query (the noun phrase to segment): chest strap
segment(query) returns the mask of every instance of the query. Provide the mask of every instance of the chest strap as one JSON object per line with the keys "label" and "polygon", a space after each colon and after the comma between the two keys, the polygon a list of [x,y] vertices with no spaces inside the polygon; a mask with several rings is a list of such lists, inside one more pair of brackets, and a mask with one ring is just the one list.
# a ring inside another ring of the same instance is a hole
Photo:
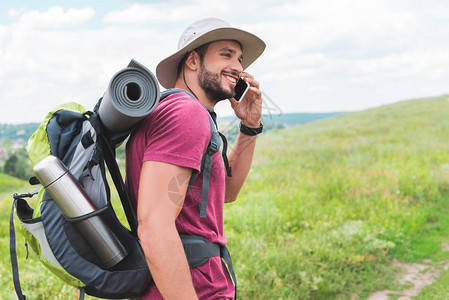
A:
{"label": "chest strap", "polygon": [[222,260],[229,274],[234,286],[235,292],[234,299],[237,299],[237,281],[233,267],[231,257],[229,252],[226,246],[223,246],[217,243],[208,242],[205,238],[198,236],[188,235],[184,234],[180,234],[181,239],[183,244],[186,255],[190,268],[198,267],[207,262],[210,257],[220,257]]}

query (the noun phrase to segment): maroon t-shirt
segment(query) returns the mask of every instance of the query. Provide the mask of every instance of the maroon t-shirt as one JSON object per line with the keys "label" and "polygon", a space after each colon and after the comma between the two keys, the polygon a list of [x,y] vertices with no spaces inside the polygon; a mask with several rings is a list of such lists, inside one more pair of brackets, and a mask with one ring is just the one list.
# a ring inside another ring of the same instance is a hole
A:
{"label": "maroon t-shirt", "polygon": [[[168,163],[192,169],[194,174],[200,172],[202,158],[207,148],[211,133],[209,117],[207,111],[200,102],[184,93],[177,93],[169,96],[161,101],[153,112],[147,117],[139,128],[131,137],[127,143],[126,152],[126,185],[131,194],[131,198],[137,199],[141,169],[143,161],[156,161]],[[225,180],[224,165],[220,153],[218,152],[213,155],[213,163],[211,171],[207,209],[207,218],[203,219],[199,217],[199,205],[201,201],[202,181],[202,171],[186,196],[184,205],[176,221],[176,226],[179,233],[201,236],[212,242],[226,245],[226,238],[223,231],[223,214],[225,191]],[[202,299],[230,299],[234,297],[234,288],[228,272],[220,257],[211,257],[207,263],[191,270],[192,279],[198,296]],[[163,299],[154,284],[142,299]],[[133,206],[137,206],[136,199]]]}

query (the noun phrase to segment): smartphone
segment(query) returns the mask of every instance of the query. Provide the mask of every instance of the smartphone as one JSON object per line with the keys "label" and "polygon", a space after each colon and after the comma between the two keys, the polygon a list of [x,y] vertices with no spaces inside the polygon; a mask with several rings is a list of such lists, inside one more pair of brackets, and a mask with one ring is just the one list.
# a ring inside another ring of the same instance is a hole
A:
{"label": "smartphone", "polygon": [[242,77],[240,77],[236,84],[235,89],[235,94],[234,99],[238,102],[240,102],[243,98],[248,90],[250,86],[246,81],[244,81]]}

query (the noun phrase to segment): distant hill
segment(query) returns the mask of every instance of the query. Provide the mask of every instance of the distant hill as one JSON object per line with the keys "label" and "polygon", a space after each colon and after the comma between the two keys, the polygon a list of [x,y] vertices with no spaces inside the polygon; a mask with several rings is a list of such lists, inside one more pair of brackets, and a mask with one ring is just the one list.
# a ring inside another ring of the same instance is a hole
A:
{"label": "distant hill", "polygon": [[23,124],[0,124],[0,141],[6,139],[13,141],[22,140],[28,140],[28,139],[34,132],[38,127],[40,123],[25,123]]}
{"label": "distant hill", "polygon": [[[276,129],[288,127],[295,125],[309,122],[341,114],[343,112],[333,112],[329,113],[294,113],[265,115],[261,116],[267,130],[276,128]],[[7,139],[13,141],[19,141],[21,140],[26,141],[34,132],[38,127],[40,123],[26,123],[24,124],[0,124],[0,141]],[[234,116],[230,116],[228,117],[220,117],[219,120],[226,123],[231,123],[237,118]]]}
{"label": "distant hill", "polygon": [[[345,112],[332,112],[328,113],[293,113],[271,114],[262,114],[262,120],[264,124],[283,124],[287,126],[291,126],[311,122],[317,120],[334,116],[344,113]],[[225,122],[231,122],[237,119],[235,116],[227,116],[225,117],[219,117],[219,120]]]}
{"label": "distant hill", "polygon": [[[333,112],[329,113],[304,113],[270,114],[262,114],[262,120],[264,127],[264,133],[274,130],[286,128],[296,125],[307,123],[339,115],[344,114],[344,112]],[[233,116],[227,116],[225,117],[218,117],[218,127],[220,131],[227,137],[228,141],[232,143],[237,136],[238,132],[238,127],[240,123],[237,117]]]}

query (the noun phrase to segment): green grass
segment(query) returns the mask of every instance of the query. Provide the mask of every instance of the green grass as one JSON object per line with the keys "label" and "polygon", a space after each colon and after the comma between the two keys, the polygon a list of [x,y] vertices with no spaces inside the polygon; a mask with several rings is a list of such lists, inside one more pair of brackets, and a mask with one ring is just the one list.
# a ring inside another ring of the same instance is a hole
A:
{"label": "green grass", "polygon": [[[396,290],[402,288],[395,279],[395,269],[389,266],[393,258],[403,262],[419,262],[430,258],[436,266],[449,261],[449,254],[441,251],[441,245],[449,236],[449,148],[448,140],[449,122],[449,102],[446,96],[406,101],[360,112],[342,115],[287,129],[270,132],[260,137],[250,175],[237,201],[225,207],[225,228],[239,283],[239,298],[247,299],[366,299],[372,291],[385,289]],[[25,292],[33,299],[62,298],[77,298],[77,291],[64,285],[37,263],[34,257],[25,262],[25,252],[19,241],[21,274]],[[7,221],[11,204],[2,203],[2,232],[1,299],[11,299],[13,294],[8,252]],[[448,295],[449,272],[445,271],[434,285],[424,290],[420,299],[446,299]]]}
{"label": "green grass", "polygon": [[449,149],[447,141],[449,103],[446,96],[436,98],[407,101],[361,112],[343,115],[281,131],[268,133],[259,140],[254,165],[238,201],[226,210],[226,229],[240,282],[240,294],[243,298],[284,299],[349,299],[354,295],[364,299],[374,290],[398,287],[389,264],[392,258],[404,261],[418,261],[425,258],[442,259],[448,256],[441,252],[440,236],[449,237],[448,193],[449,189]]}
{"label": "green grass", "polygon": [[[42,266],[31,252],[26,261],[26,248],[24,247],[25,241],[23,237],[16,231],[17,247],[20,277],[25,295],[30,299],[70,299],[70,295],[74,295],[73,299],[76,299],[73,288],[61,284],[61,281],[54,276],[46,269]],[[26,193],[33,192],[36,188],[31,186],[25,181],[8,176],[0,173],[0,209],[1,213],[0,240],[1,245],[0,272],[0,299],[17,299],[12,282],[12,275],[9,250],[10,249],[9,232],[9,219],[12,203],[12,194],[16,192],[19,193]]]}
{"label": "green grass", "polygon": [[[27,299],[78,299],[80,290],[65,284],[42,265],[34,255],[30,246],[28,256],[25,244],[25,240],[17,230],[16,225],[16,244],[19,268],[19,274],[23,292]],[[17,299],[13,284],[10,257],[9,251],[10,247],[9,230],[9,218],[13,199],[12,193],[29,193],[35,191],[37,187],[32,187],[25,181],[0,173],[0,196],[2,200],[0,203],[1,219],[0,236],[1,249],[0,272],[0,299]],[[115,188],[111,193],[113,200],[113,205],[119,217],[123,224],[129,227],[126,220],[123,209],[120,205]],[[36,196],[31,199],[27,199],[33,208]],[[95,299],[97,298],[86,295],[85,299]]]}
{"label": "green grass", "polygon": [[0,195],[4,195],[6,196],[9,191],[12,191],[18,188],[22,188],[26,186],[27,184],[26,182],[20,179],[1,173],[0,174]]}
{"label": "green grass", "polygon": [[416,298],[417,300],[438,299],[449,299],[449,272],[447,271],[446,271],[442,273],[441,274],[435,282],[435,283],[430,286],[425,287],[420,294]]}

